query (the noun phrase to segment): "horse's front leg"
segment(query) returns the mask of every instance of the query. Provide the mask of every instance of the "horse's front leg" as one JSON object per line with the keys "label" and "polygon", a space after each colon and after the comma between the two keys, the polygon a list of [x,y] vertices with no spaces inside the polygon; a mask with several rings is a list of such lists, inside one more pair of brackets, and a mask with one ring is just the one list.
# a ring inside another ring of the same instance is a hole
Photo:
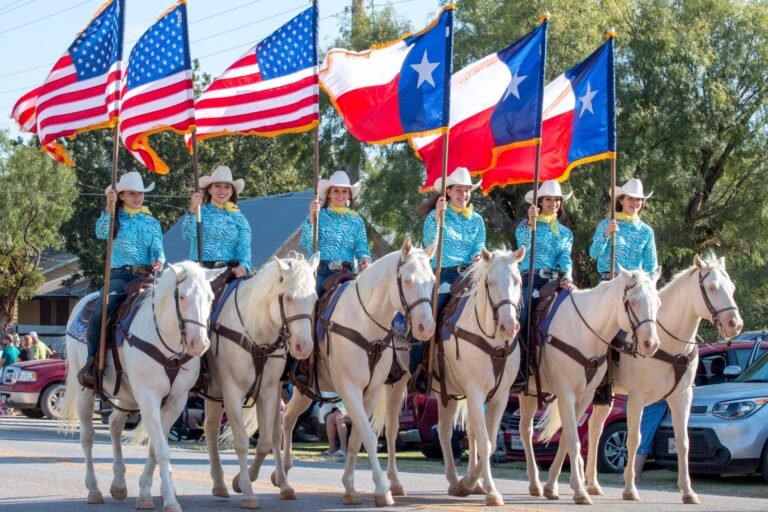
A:
{"label": "horse's front leg", "polygon": [[500,506],[504,504],[502,496],[497,490],[491,473],[490,458],[497,448],[496,443],[501,420],[508,401],[508,393],[497,392],[488,404],[484,417],[484,421],[486,426],[490,450],[488,458],[484,461],[480,460],[483,464],[483,477],[486,496],[486,504],[493,506]]}
{"label": "horse's front leg", "polygon": [[228,489],[224,479],[224,475],[219,452],[218,440],[224,408],[221,402],[205,399],[205,410],[204,429],[210,464],[210,472],[213,482],[212,495],[220,497],[229,497]]}
{"label": "horse's front leg", "polygon": [[280,487],[280,498],[284,500],[296,500],[296,495],[295,490],[289,484],[285,472],[281,450],[281,444],[282,412],[280,411],[281,401],[281,388],[279,385],[276,390],[278,399],[276,401],[272,432],[273,454],[275,465],[275,469],[271,476],[273,485]]}
{"label": "horse's front leg", "polygon": [[75,386],[71,386],[67,391],[69,393],[76,393],[76,401],[77,413],[80,424],[80,443],[84,454],[84,458],[86,469],[85,484],[88,491],[87,503],[91,504],[100,504],[104,503],[103,496],[98,486],[93,459],[93,445],[95,432],[93,422],[94,395],[92,391],[87,389],[81,389],[76,382]]}
{"label": "horse's front leg", "polygon": [[387,473],[390,491],[393,496],[406,496],[406,492],[402,484],[399,480],[399,476],[397,467],[396,450],[397,437],[399,429],[399,413],[401,408],[402,398],[406,392],[407,378],[404,377],[392,386],[387,386],[384,391],[386,402],[385,435],[387,442],[388,461],[387,466]]}
{"label": "horse's front leg", "polygon": [[561,443],[565,441],[570,459],[571,463],[571,470],[570,485],[574,492],[573,501],[578,504],[592,504],[592,500],[587,493],[584,487],[583,476],[583,463],[580,452],[581,448],[580,440],[578,434],[576,398],[572,392],[559,393],[556,403],[562,424],[562,432]]}
{"label": "horse's front leg", "polygon": [[452,446],[453,430],[453,424],[459,402],[455,400],[449,400],[445,408],[442,405],[442,401],[438,400],[439,404],[437,431],[444,462],[446,479],[449,483],[448,494],[452,496],[466,496],[470,493],[461,487],[457,469],[455,463]]}
{"label": "horse's front leg", "polygon": [[628,396],[626,409],[627,417],[627,445],[628,457],[626,467],[624,473],[624,479],[625,487],[622,496],[624,500],[640,501],[639,495],[637,491],[635,480],[636,476],[635,469],[636,452],[641,440],[641,436],[640,429],[644,404],[644,396],[638,393],[632,393]]}
{"label": "horse's front leg", "polygon": [[690,386],[666,398],[671,411],[678,458],[678,486],[682,493],[682,501],[686,504],[699,504],[700,501],[697,495],[693,490],[689,473],[688,458],[690,448],[687,428],[688,424],[693,391]]}
{"label": "horse's front leg", "polygon": [[587,490],[590,495],[603,495],[604,493],[598,481],[597,459],[598,455],[598,448],[604,425],[605,420],[612,409],[612,405],[595,405],[590,416],[588,424],[588,456],[586,466],[586,480],[588,485]]}
{"label": "horse's front leg", "polygon": [[521,393],[517,395],[520,408],[520,416],[519,431],[525,454],[527,474],[529,481],[529,494],[532,496],[543,496],[543,491],[539,476],[539,471],[536,462],[533,447],[533,421],[537,408],[537,398]]}
{"label": "horse's front leg", "polygon": [[125,477],[126,469],[123,457],[121,439],[127,418],[127,413],[113,409],[109,419],[109,427],[113,450],[113,479],[110,489],[110,493],[113,498],[120,501],[126,499],[127,495],[127,489]]}
{"label": "horse's front leg", "polygon": [[[299,390],[294,388],[293,394],[283,414],[282,425],[283,460],[283,464],[286,480],[288,471],[293,467],[292,452],[292,436],[298,417],[309,407],[312,402],[310,398],[300,393]],[[273,482],[279,481],[277,475],[273,475]]]}
{"label": "horse's front leg", "polygon": [[559,500],[559,489],[558,482],[567,453],[567,444],[561,441],[558,445],[558,449],[548,472],[548,478],[543,490],[545,497],[550,500]]}
{"label": "horse's front leg", "polygon": [[[233,479],[232,485],[235,492],[242,492],[240,503],[240,508],[254,509],[260,506],[254,493],[248,469],[249,436],[245,429],[242,404],[244,396],[235,383],[228,381],[221,384],[224,401],[224,406],[227,412],[228,424],[232,432],[233,444],[239,462],[239,472]],[[256,408],[249,410],[249,414],[257,414]]]}

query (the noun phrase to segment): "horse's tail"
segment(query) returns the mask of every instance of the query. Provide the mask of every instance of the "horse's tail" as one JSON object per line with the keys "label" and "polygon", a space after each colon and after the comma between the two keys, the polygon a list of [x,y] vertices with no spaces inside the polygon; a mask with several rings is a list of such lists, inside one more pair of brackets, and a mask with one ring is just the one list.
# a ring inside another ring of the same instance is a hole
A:
{"label": "horse's tail", "polygon": [[394,411],[390,411],[388,405],[393,398],[396,390],[403,390],[399,386],[391,385],[385,385],[383,391],[380,395],[379,399],[376,404],[371,419],[371,427],[378,438],[383,434],[388,415],[397,413],[401,410],[407,393],[402,392],[399,398],[399,405]]}
{"label": "horse's tail", "polygon": [[124,431],[123,435],[127,441],[126,445],[133,447],[140,447],[148,445],[150,441],[149,435],[144,425],[143,421],[138,424],[136,428],[131,431]]}
{"label": "horse's tail", "polygon": [[548,444],[562,426],[560,414],[557,405],[557,399],[554,399],[548,406],[538,424],[537,428],[540,432],[539,439]]}
{"label": "horse's tail", "polygon": [[467,398],[457,401],[457,408],[454,417],[453,422],[453,426],[458,428],[466,432],[467,428],[468,413]]}
{"label": "horse's tail", "polygon": [[60,431],[67,434],[73,434],[79,423],[77,404],[77,398],[79,394],[86,391],[80,389],[80,385],[77,379],[77,374],[79,370],[74,363],[74,360],[71,360],[67,366],[67,371],[66,386],[61,409],[62,426],[60,427]]}
{"label": "horse's tail", "polygon": [[[247,435],[250,436],[254,434],[258,428],[258,417],[256,404],[247,408],[242,408],[243,414],[243,426]],[[228,424],[222,431],[218,438],[218,442],[220,446],[229,448],[233,446],[234,442],[234,435],[231,426]]]}

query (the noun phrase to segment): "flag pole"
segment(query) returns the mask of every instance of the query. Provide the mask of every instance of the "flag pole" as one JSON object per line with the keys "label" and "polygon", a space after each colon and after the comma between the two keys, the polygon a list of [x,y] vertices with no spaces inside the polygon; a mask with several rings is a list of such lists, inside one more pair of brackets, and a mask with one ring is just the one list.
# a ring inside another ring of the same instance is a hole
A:
{"label": "flag pole", "polygon": [[[113,234],[115,226],[115,218],[117,213],[115,209],[116,202],[108,206],[108,212],[110,215],[110,220],[107,241],[104,275],[104,283],[102,291],[102,300],[101,327],[99,341],[97,367],[97,372],[94,391],[98,395],[102,395],[102,379],[105,363],[107,320],[112,257],[113,238]],[[111,189],[116,191],[118,154],[119,150],[119,120],[116,120],[113,127],[113,143],[111,177]]]}
{"label": "flag pole", "polygon": [[[526,324],[526,347],[523,365],[524,388],[527,392],[530,367],[530,352],[527,348],[531,346],[532,322],[532,303],[533,299],[535,251],[537,227],[535,221],[531,227],[529,258],[529,266],[526,302],[527,311]],[[543,102],[547,47],[547,34],[545,25],[543,45],[542,67],[540,76],[539,91],[538,125],[537,130],[539,135],[536,147],[536,155],[534,171],[534,182],[532,204],[538,208],[538,192],[540,176],[541,144],[543,113]],[[540,22],[547,24],[551,16],[549,11],[545,11],[540,18]]]}
{"label": "flag pole", "polygon": [[[200,191],[197,142],[196,128],[193,128],[191,135],[192,161],[192,166],[194,178],[194,192],[199,193]],[[202,265],[202,249],[203,245],[202,240],[202,226],[201,209],[202,205],[198,205],[196,212],[196,232],[198,264]]]}
{"label": "flag pole", "polygon": [[[615,222],[616,216],[616,178],[617,160],[616,135],[615,106],[613,107],[613,116],[608,118],[613,125],[610,131],[614,140],[613,146],[614,156],[611,160],[610,220]],[[615,276],[616,231],[611,234],[610,249],[610,264],[609,275],[612,280]],[[615,105],[615,78],[614,54],[611,50],[611,58],[609,62],[610,69],[609,76],[611,83],[609,94],[613,96],[608,105]],[[615,29],[611,28],[604,36],[606,40],[610,40],[612,45],[616,34]]]}
{"label": "flag pole", "polygon": [[[320,119],[318,114],[318,120],[317,125],[314,130],[313,139],[313,197],[315,201],[319,201],[319,141]],[[319,35],[319,29],[317,21],[318,0],[312,0],[315,7],[315,14],[314,40],[315,64],[317,67],[317,51]],[[319,234],[319,215],[315,214],[313,225],[313,254],[317,252],[318,248]]]}

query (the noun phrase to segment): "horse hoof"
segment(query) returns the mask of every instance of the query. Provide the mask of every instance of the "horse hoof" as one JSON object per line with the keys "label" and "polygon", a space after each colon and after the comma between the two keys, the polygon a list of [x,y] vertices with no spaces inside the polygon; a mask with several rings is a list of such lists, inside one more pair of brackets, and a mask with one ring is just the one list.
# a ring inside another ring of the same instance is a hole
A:
{"label": "horse hoof", "polygon": [[113,485],[110,488],[110,493],[112,497],[116,500],[121,501],[126,499],[127,495],[127,488],[120,488]]}
{"label": "horse hoof", "polygon": [[466,497],[470,495],[472,491],[465,486],[463,480],[460,480],[456,485],[453,493],[451,493],[449,488],[449,493],[453,496],[462,497]]}
{"label": "horse hoof", "polygon": [[253,497],[255,498],[245,498],[241,499],[240,504],[240,508],[247,509],[258,509],[260,506],[257,498]]}
{"label": "horse hoof", "polygon": [[474,488],[471,493],[471,494],[476,495],[485,495],[487,491],[485,491],[480,483],[478,483]]}
{"label": "horse hoof", "polygon": [[136,504],[136,508],[140,510],[154,510],[154,506],[152,497],[147,497],[143,498],[139,497],[141,498],[137,498]]}
{"label": "horse hoof", "polygon": [[104,499],[102,493],[99,491],[88,492],[87,503],[90,504],[104,504]]}
{"label": "horse hoof", "polygon": [[277,482],[277,475],[275,471],[274,470],[271,474],[270,479],[273,486],[278,487],[279,487],[279,484]]}
{"label": "horse hoof", "polygon": [[166,506],[163,508],[163,512],[182,512],[182,509],[180,505],[176,504],[177,505],[170,505]]}
{"label": "horse hoof", "polygon": [[490,495],[486,495],[485,501],[487,506],[503,506],[504,502],[502,496],[499,494],[488,494]]}
{"label": "horse hoof", "polygon": [[540,484],[532,484],[530,485],[529,486],[529,492],[530,496],[539,497],[543,496],[543,490]]}
{"label": "horse hoof", "polygon": [[292,488],[288,488],[280,491],[280,499],[283,500],[292,501],[297,499],[296,493],[294,489]]}
{"label": "horse hoof", "polygon": [[601,486],[594,484],[588,486],[587,491],[589,495],[597,496],[601,496],[605,494],[604,493],[601,487]]}
{"label": "horse hoof", "polygon": [[224,498],[228,498],[230,495],[227,488],[224,486],[220,486],[218,487],[214,487],[212,490],[212,495],[215,496]]}
{"label": "horse hoof", "polygon": [[593,503],[589,495],[585,494],[576,494],[573,499],[576,504],[581,505],[592,505]]}
{"label": "horse hoof", "polygon": [[546,499],[551,500],[559,500],[560,498],[558,493],[556,490],[545,487],[543,491],[543,494]]}
{"label": "horse hoof", "polygon": [[700,504],[700,501],[697,494],[692,492],[693,493],[685,494],[683,495],[682,500],[684,504]]}
{"label": "horse hoof", "polygon": [[343,496],[343,501],[344,505],[358,505],[362,503],[362,501],[358,493],[345,493]]}
{"label": "horse hoof", "polygon": [[374,502],[377,507],[392,506],[395,504],[394,500],[392,496],[391,492],[387,491],[383,496],[374,495]]}
{"label": "horse hoof", "polygon": [[394,496],[404,497],[407,496],[407,495],[402,484],[398,483],[394,484],[390,484],[390,493]]}
{"label": "horse hoof", "polygon": [[640,498],[638,492],[633,490],[631,491],[625,491],[627,490],[623,491],[622,496],[623,500],[628,501],[640,501]]}
{"label": "horse hoof", "polygon": [[233,478],[232,485],[233,491],[238,494],[241,493],[241,489],[239,483],[239,473]]}

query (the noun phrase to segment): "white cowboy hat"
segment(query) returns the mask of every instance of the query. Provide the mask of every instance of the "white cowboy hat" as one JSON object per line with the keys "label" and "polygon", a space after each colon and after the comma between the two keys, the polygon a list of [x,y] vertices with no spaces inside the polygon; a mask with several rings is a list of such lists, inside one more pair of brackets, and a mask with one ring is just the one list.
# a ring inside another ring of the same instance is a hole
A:
{"label": "white cowboy hat", "polygon": [[233,187],[238,195],[243,191],[245,184],[243,179],[234,180],[231,169],[228,167],[223,165],[218,167],[210,174],[212,175],[202,176],[199,181],[201,189],[205,189],[214,183],[227,183],[233,186]]}
{"label": "white cowboy hat", "polygon": [[[118,194],[124,191],[149,192],[153,190],[156,185],[153,181],[148,187],[144,187],[143,181],[140,174],[134,171],[135,172],[129,172],[122,175],[116,185],[116,191]],[[105,193],[111,191],[112,187],[111,185],[105,189]]]}
{"label": "white cowboy hat", "polygon": [[337,171],[333,173],[329,179],[320,179],[318,183],[318,195],[321,202],[324,202],[328,191],[332,187],[342,187],[350,189],[350,194],[352,199],[356,199],[359,195],[361,189],[361,185],[359,181],[353,185],[351,184],[347,173],[343,171]]}
{"label": "white cowboy hat", "polygon": [[615,187],[615,197],[617,198],[621,196],[626,195],[630,197],[643,199],[645,200],[649,198],[653,195],[653,191],[646,195],[644,195],[643,184],[638,178],[632,178],[620,187]]}
{"label": "white cowboy hat", "polygon": [[[472,191],[480,186],[482,182],[482,179],[478,180],[475,184],[472,183],[470,173],[468,169],[464,167],[457,167],[451,174],[446,177],[446,188],[455,185],[470,186]],[[442,178],[440,177],[435,180],[433,187],[435,191],[440,192],[442,191]]]}
{"label": "white cowboy hat", "polygon": [[[553,197],[561,197],[562,201],[564,202],[571,198],[573,194],[572,191],[567,194],[563,194],[560,183],[555,180],[546,180],[539,186],[537,197],[542,197],[546,196]],[[525,194],[525,201],[532,205],[533,201],[533,190],[530,191]]]}

